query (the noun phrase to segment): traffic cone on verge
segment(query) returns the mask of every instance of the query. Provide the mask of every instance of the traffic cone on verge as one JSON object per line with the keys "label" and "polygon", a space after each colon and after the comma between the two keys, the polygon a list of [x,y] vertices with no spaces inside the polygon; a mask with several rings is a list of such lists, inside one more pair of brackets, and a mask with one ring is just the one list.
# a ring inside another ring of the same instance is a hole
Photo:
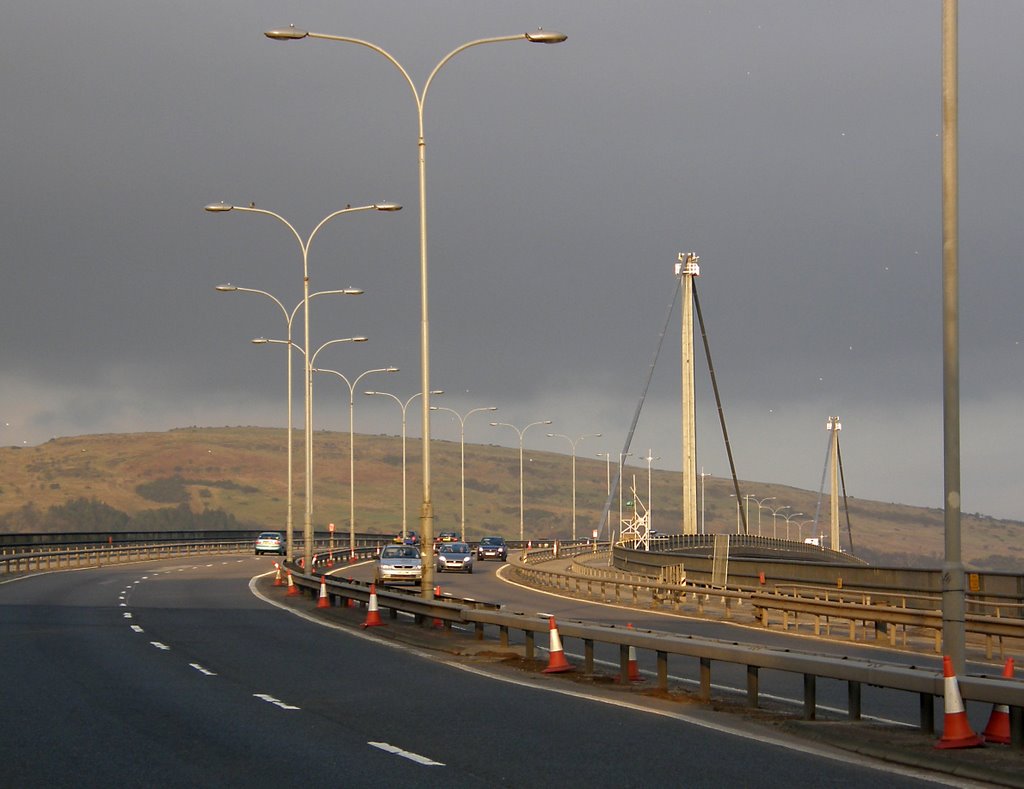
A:
{"label": "traffic cone on verge", "polygon": [[[1004,704],[995,704],[983,734],[985,741],[1001,744],[1010,744],[1011,738],[1009,706]],[[1011,679],[1014,677],[1014,661],[1012,657],[1005,662],[1002,677]]]}
{"label": "traffic cone on verge", "polygon": [[276,573],[275,578],[273,584],[275,587],[279,587],[283,585],[283,582],[280,564],[277,562],[275,562]]}
{"label": "traffic cone on verge", "polygon": [[943,661],[944,691],[944,728],[942,736],[934,747],[938,749],[950,749],[975,747],[983,745],[984,739],[975,734],[970,728],[955,674],[952,667],[952,662],[950,656],[944,656]]}
{"label": "traffic cone on verge", "polygon": [[550,642],[549,655],[549,663],[542,673],[556,673],[573,671],[574,667],[566,660],[554,617],[552,615],[549,619]]}
{"label": "traffic cone on verge", "polygon": [[376,626],[382,626],[386,624],[381,619],[378,608],[377,598],[375,584],[371,584],[370,589],[369,602],[366,620],[362,625],[364,628]]}
{"label": "traffic cone on verge", "polygon": [[[638,667],[636,650],[634,646],[629,646],[628,651],[628,658],[627,662],[628,674],[628,680],[631,682],[641,682],[645,681],[644,677],[640,674]],[[632,630],[633,628],[632,623],[627,623],[627,629]]]}
{"label": "traffic cone on verge", "polygon": [[297,586],[294,583],[293,577],[290,571],[288,571],[287,576],[287,585],[288,589],[286,595],[287,596],[300,596],[301,592]]}
{"label": "traffic cone on verge", "polygon": [[[443,629],[444,625],[443,621],[439,618],[435,617],[432,623],[432,627],[436,629]],[[434,599],[440,599],[442,596],[442,590],[440,585],[436,585],[434,588]]]}
{"label": "traffic cone on verge", "polygon": [[326,575],[322,575],[319,596],[317,604],[317,608],[331,608],[331,603],[327,592],[326,581]]}

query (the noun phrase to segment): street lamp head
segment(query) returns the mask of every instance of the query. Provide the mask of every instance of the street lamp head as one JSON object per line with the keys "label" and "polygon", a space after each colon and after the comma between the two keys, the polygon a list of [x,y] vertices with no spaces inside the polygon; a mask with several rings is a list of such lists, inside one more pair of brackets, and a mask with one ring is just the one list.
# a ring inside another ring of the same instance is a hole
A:
{"label": "street lamp head", "polygon": [[343,295],[362,295],[366,292],[362,289],[352,288],[345,288],[339,292]]}
{"label": "street lamp head", "polygon": [[266,344],[270,342],[267,338],[263,337],[257,337],[259,338],[254,338],[250,341],[254,344]]}
{"label": "street lamp head", "polygon": [[402,205],[395,203],[383,202],[374,204],[374,209],[385,212],[393,212],[402,210]]}
{"label": "street lamp head", "polygon": [[536,31],[524,33],[526,39],[531,42],[551,44],[564,42],[567,38],[567,35],[556,31],[547,31],[541,28]]}
{"label": "street lamp head", "polygon": [[234,292],[238,290],[237,286],[235,286],[230,283],[223,283],[215,286],[215,290],[222,292]]}
{"label": "street lamp head", "polygon": [[350,338],[341,341],[360,342],[364,342],[368,341],[368,338],[363,336]]}
{"label": "street lamp head", "polygon": [[392,373],[400,371],[399,370],[399,368],[392,366],[388,366],[390,367],[385,368],[384,372]]}
{"label": "street lamp head", "polygon": [[204,207],[205,211],[214,213],[231,211],[234,206],[222,202],[209,204]]}
{"label": "street lamp head", "polygon": [[541,424],[548,425],[552,424],[552,420],[545,420],[541,422],[539,423]]}
{"label": "street lamp head", "polygon": [[273,40],[296,40],[308,37],[309,32],[298,29],[293,25],[290,25],[286,28],[277,28],[265,31],[264,35]]}

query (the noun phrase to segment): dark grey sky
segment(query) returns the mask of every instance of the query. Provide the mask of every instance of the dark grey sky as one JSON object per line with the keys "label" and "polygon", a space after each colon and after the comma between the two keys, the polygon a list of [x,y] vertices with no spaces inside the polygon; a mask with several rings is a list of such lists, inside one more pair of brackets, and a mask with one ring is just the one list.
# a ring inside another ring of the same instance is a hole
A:
{"label": "dark grey sky", "polygon": [[[32,444],[57,436],[206,425],[284,425],[285,351],[248,343],[253,336],[284,337],[284,320],[267,298],[213,291],[221,281],[272,292],[290,307],[301,299],[301,255],[285,228],[264,215],[204,213],[203,205],[219,200],[275,210],[307,235],[322,217],[348,204],[400,201],[398,214],[357,213],[333,220],[312,243],[311,289],[361,287],[365,296],[315,300],[312,342],[365,334],[369,343],[326,349],[317,362],[350,376],[393,363],[400,374],[365,377],[357,388],[389,390],[404,399],[419,389],[419,294],[415,104],[402,76],[381,56],[351,43],[269,41],[261,32],[285,24],[373,41],[400,59],[419,86],[444,54],[469,40],[547,27],[570,35],[558,47],[505,42],[464,51],[441,70],[426,101],[432,382],[456,410],[496,404],[502,422],[554,421],[527,433],[527,447],[568,451],[544,432],[605,434],[579,444],[580,457],[620,450],[671,296],[676,255],[691,248],[702,256],[699,289],[740,477],[818,489],[824,464],[827,416],[840,415],[846,486],[852,496],[942,506],[940,118],[940,3],[798,0],[731,2],[324,2],[7,3],[0,59],[0,234],[2,342],[0,350],[0,444]],[[1018,417],[1022,410],[1021,222],[1024,4],[991,0],[960,2],[962,509],[1022,519]],[[652,450],[661,468],[680,467],[678,311],[632,448],[639,457]],[[698,364],[699,465],[717,476],[728,472],[704,361]],[[316,381],[317,427],[347,430],[347,389],[334,377]],[[356,431],[398,434],[401,420],[393,400],[358,398]],[[517,445],[516,435],[475,414],[467,423],[466,441]],[[434,437],[458,440],[457,426],[442,414],[433,422]]]}

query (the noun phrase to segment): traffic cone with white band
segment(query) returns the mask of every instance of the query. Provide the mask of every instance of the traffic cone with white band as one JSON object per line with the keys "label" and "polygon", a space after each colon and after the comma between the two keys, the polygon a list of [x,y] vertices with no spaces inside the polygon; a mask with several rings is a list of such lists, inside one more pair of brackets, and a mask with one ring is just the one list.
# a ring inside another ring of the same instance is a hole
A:
{"label": "traffic cone with white band", "polygon": [[950,749],[975,747],[983,745],[984,739],[975,734],[971,729],[967,717],[955,674],[952,667],[952,659],[948,656],[944,656],[943,661],[944,691],[944,709],[945,713],[943,734],[934,747],[938,749]]}
{"label": "traffic cone with white band", "polygon": [[300,596],[301,592],[294,582],[292,574],[289,569],[287,573],[287,591],[286,596]]}
{"label": "traffic cone with white band", "polygon": [[283,582],[280,564],[277,562],[275,562],[276,573],[275,578],[273,584],[276,588],[282,586],[284,582]]}
{"label": "traffic cone with white band", "polygon": [[326,575],[321,575],[321,583],[317,607],[320,608],[331,608],[331,603],[327,592],[326,581]]}
{"label": "traffic cone with white band", "polygon": [[552,615],[549,619],[550,644],[549,649],[549,663],[542,673],[556,673],[573,671],[574,667],[569,663],[565,657],[564,652],[558,632],[555,619]]}
{"label": "traffic cone with white band", "polygon": [[378,626],[382,626],[386,624],[382,620],[379,613],[375,584],[371,584],[370,589],[369,601],[366,619],[362,625],[364,628]]}
{"label": "traffic cone with white band", "polygon": [[[627,662],[628,672],[628,680],[631,682],[641,682],[645,681],[638,668],[636,648],[632,645],[628,647],[628,658]],[[632,623],[627,623],[627,629],[632,630],[633,628]]]}
{"label": "traffic cone with white band", "polygon": [[[985,741],[1001,744],[1011,744],[1011,738],[1009,706],[1005,704],[995,704],[983,734]],[[1005,662],[1002,677],[1010,679],[1014,678],[1014,661],[1012,657]]]}

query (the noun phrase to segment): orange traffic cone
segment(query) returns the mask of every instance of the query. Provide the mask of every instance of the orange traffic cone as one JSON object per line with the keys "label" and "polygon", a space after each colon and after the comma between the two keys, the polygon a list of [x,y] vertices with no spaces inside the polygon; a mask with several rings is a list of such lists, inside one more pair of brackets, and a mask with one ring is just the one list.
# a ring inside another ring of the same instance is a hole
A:
{"label": "orange traffic cone", "polygon": [[[638,667],[636,650],[634,646],[629,646],[628,651],[628,658],[627,662],[628,672],[628,680],[631,682],[642,682],[646,680],[640,673]],[[633,627],[631,623],[627,623],[627,629],[633,630]]]}
{"label": "orange traffic cone", "polygon": [[321,583],[317,607],[320,608],[331,608],[331,603],[327,592],[326,581],[326,575],[321,575]]}
{"label": "orange traffic cone", "polygon": [[350,552],[349,562],[350,564],[358,562],[357,561],[357,557],[355,552],[354,550]]}
{"label": "orange traffic cone", "polygon": [[943,735],[934,747],[938,749],[950,749],[982,746],[985,741],[970,729],[956,677],[953,671],[951,658],[944,655],[943,662],[944,690],[944,708],[945,714]]}
{"label": "orange traffic cone", "polygon": [[556,673],[573,671],[574,667],[566,660],[554,617],[552,615],[549,619],[550,642],[549,655],[549,663],[542,673]]}
{"label": "orange traffic cone", "polygon": [[277,562],[275,562],[276,573],[275,578],[273,584],[275,587],[279,587],[283,585],[283,582],[280,564]]}
{"label": "orange traffic cone", "polygon": [[[439,618],[435,617],[432,623],[432,627],[436,629],[443,629],[444,625],[443,621]],[[442,596],[442,590],[440,585],[436,585],[433,590],[435,599],[440,599]]]}
{"label": "orange traffic cone", "polygon": [[[995,704],[983,734],[985,741],[1001,744],[1010,744],[1011,738],[1009,706],[1004,704]],[[1012,657],[1005,662],[1002,677],[1007,678],[1014,678],[1014,661]]]}
{"label": "orange traffic cone", "polygon": [[290,571],[288,571],[287,576],[287,588],[288,586],[287,596],[300,596],[301,592],[298,587],[294,584],[294,580]]}
{"label": "orange traffic cone", "polygon": [[364,628],[376,626],[382,626],[386,624],[382,620],[379,614],[375,584],[371,584],[370,589],[369,603],[366,620],[362,625]]}

